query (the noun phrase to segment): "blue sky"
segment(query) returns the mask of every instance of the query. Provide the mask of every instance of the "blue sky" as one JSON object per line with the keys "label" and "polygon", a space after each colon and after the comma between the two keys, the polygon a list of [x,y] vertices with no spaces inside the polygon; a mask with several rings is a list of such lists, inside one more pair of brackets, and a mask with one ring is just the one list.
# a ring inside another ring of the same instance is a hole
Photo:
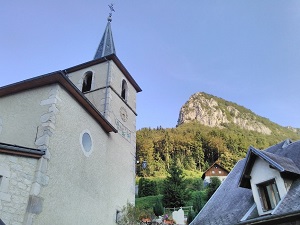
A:
{"label": "blue sky", "polygon": [[[188,1],[170,0],[159,1],[133,0],[115,0],[112,28],[117,55],[122,62],[144,91],[138,94],[137,111],[137,128],[161,126],[165,128],[175,127],[181,106],[187,101],[192,94],[202,91],[239,104],[266,118],[283,126],[291,126],[300,128],[300,25],[300,1],[294,0],[192,0]],[[0,16],[0,50],[1,86],[69,67],[92,60],[106,25],[110,1],[94,0],[53,0],[49,1],[27,0],[1,1]]]}

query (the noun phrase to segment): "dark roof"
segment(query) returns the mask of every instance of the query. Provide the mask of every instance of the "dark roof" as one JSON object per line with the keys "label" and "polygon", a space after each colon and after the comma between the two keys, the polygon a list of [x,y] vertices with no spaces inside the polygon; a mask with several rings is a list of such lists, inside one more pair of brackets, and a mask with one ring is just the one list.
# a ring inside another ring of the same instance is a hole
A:
{"label": "dark roof", "polygon": [[35,158],[39,158],[43,155],[45,154],[45,150],[35,149],[21,146],[8,144],[4,143],[0,143],[0,153],[10,154],[15,155],[23,156]]}
{"label": "dark roof", "polygon": [[[201,211],[191,224],[196,225],[232,225],[238,222],[246,213],[253,204],[254,202],[252,195],[252,191],[248,189],[242,188],[238,188],[238,182],[241,175],[242,170],[245,164],[246,160],[245,159],[238,162],[229,174],[209,200]],[[240,203],[243,202],[243,204]]]}
{"label": "dark roof", "polygon": [[93,105],[82,93],[69,79],[64,73],[63,71],[59,71],[36,77],[16,83],[5,86],[0,88],[0,97],[1,97],[28,90],[56,83],[60,84],[71,96],[75,98],[78,103],[91,115],[106,132],[113,132],[117,133],[117,131],[104,117]]}
{"label": "dark roof", "polygon": [[[246,164],[242,173],[242,175],[239,182],[241,187],[247,188],[251,188],[250,181],[251,178],[250,175],[253,165],[257,157],[258,157],[268,162],[271,167],[278,170],[283,176],[288,175],[300,175],[300,171],[299,169],[293,161],[292,159],[285,157],[269,152],[267,151],[272,150],[272,151],[276,150],[272,147],[263,151],[258,150],[251,146],[248,151],[246,158]],[[287,145],[280,145],[276,147],[282,149],[283,146],[289,146]]]}
{"label": "dark roof", "polygon": [[105,57],[95,59],[69,68],[64,70],[65,73],[69,73],[77,71],[85,68],[91,66],[101,63],[106,61],[111,60],[115,63],[122,72],[127,79],[133,86],[137,92],[141,92],[142,90],[130,74],[122,63],[119,59],[115,54],[110,54],[112,55],[103,56]]}
{"label": "dark roof", "polygon": [[115,46],[114,45],[112,33],[111,26],[111,18],[109,17],[106,28],[103,35],[97,50],[95,55],[94,58],[95,59],[101,58],[108,55],[115,54],[116,54]]}
{"label": "dark roof", "polygon": [[[251,207],[255,206],[252,193],[251,189],[239,187],[242,175],[247,175],[247,171],[251,166],[252,159],[256,157],[260,157],[268,162],[273,169],[273,167],[282,173],[288,173],[299,174],[300,162],[300,141],[293,142],[287,140],[268,148],[263,151],[260,151],[252,147],[250,147],[246,158],[238,162],[231,172],[199,213],[191,224],[192,225],[203,225],[220,224],[224,225],[245,224],[275,224],[279,221],[294,221],[300,218],[300,178],[294,177],[294,181],[285,197],[280,202],[274,211],[270,215],[257,217],[256,211],[256,207],[251,211]],[[246,214],[249,215],[245,221],[241,222],[241,220]]]}

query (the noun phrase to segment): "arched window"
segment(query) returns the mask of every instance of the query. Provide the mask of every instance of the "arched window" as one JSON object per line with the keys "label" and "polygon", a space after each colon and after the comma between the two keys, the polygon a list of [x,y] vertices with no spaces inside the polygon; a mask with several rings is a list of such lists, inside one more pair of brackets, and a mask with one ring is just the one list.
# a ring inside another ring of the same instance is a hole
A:
{"label": "arched window", "polygon": [[127,84],[125,80],[123,80],[122,83],[122,89],[121,96],[126,102],[127,98],[127,94],[128,88]]}
{"label": "arched window", "polygon": [[87,71],[89,72],[86,72],[83,80],[82,91],[82,92],[86,92],[91,90],[92,79],[93,73],[91,71]]}

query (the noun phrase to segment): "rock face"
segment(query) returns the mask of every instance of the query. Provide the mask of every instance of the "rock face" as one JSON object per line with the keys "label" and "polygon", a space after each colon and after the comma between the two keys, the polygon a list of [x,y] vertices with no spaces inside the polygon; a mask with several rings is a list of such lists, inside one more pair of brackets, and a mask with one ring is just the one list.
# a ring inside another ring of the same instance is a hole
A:
{"label": "rock face", "polygon": [[189,122],[196,121],[206,126],[214,127],[218,127],[222,128],[231,123],[236,125],[243,129],[260,132],[261,133],[270,135],[272,133],[270,129],[265,125],[259,121],[259,117],[249,110],[243,107],[236,104],[214,96],[201,92],[199,92],[191,96],[190,98],[182,107],[179,114],[178,125]]}

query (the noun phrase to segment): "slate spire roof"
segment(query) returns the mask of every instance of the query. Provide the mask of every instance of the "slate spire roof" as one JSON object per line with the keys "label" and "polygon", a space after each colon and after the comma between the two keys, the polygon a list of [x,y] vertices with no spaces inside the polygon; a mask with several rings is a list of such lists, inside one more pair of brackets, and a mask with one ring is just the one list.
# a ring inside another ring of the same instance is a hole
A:
{"label": "slate spire roof", "polygon": [[94,59],[98,59],[109,55],[114,54],[116,55],[116,52],[113,40],[112,32],[111,27],[111,23],[112,19],[110,15],[107,20],[108,20],[107,25],[105,29],[104,33],[101,40],[95,55],[94,58]]}

